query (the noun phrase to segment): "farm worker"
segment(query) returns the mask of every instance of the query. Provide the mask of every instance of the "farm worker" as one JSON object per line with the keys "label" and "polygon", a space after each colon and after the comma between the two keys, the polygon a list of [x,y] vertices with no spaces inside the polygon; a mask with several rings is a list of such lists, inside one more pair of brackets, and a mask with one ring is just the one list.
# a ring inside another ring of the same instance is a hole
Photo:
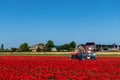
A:
{"label": "farm worker", "polygon": [[86,58],[86,53],[84,51],[82,54],[82,60],[85,60]]}
{"label": "farm worker", "polygon": [[91,51],[89,49],[88,52],[87,59],[90,60]]}
{"label": "farm worker", "polygon": [[86,58],[85,50],[84,47],[80,46],[79,48],[78,59],[79,60],[85,60]]}
{"label": "farm worker", "polygon": [[90,54],[90,60],[94,60],[95,58],[95,54],[96,53],[92,52]]}

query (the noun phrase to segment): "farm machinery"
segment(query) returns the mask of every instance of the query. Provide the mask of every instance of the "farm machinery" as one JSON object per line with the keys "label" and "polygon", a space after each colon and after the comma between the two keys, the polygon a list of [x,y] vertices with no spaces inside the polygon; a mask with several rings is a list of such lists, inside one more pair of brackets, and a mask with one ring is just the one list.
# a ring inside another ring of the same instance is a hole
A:
{"label": "farm machinery", "polygon": [[95,60],[96,59],[95,55],[96,57],[95,51],[90,47],[84,48],[86,49],[79,47],[81,48],[76,48],[75,51],[70,54],[69,58],[72,59],[85,60]]}

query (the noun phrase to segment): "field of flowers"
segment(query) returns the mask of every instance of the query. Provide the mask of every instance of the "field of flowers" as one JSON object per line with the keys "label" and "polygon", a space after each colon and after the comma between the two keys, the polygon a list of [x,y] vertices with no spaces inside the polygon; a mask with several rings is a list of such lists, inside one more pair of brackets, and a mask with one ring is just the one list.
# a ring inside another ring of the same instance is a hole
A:
{"label": "field of flowers", "polygon": [[73,60],[69,60],[68,57],[54,56],[0,56],[0,80],[120,80],[120,57],[97,57],[97,59],[92,61],[88,60],[84,61]]}

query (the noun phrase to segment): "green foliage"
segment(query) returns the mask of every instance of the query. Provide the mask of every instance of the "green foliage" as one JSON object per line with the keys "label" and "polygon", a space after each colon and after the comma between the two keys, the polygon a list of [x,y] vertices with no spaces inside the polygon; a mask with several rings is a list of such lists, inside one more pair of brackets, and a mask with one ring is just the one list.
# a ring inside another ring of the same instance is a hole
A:
{"label": "green foliage", "polygon": [[69,44],[65,44],[63,45],[62,45],[58,47],[57,46],[58,51],[69,51]]}
{"label": "green foliage", "polygon": [[45,46],[47,48],[45,49],[48,53],[48,50],[50,52],[52,47],[54,47],[55,46],[53,41],[49,40],[48,40]]}
{"label": "green foliage", "polygon": [[76,45],[76,44],[73,40],[69,45],[70,51],[73,51],[75,49]]}
{"label": "green foliage", "polygon": [[69,44],[64,44],[63,47],[65,50],[69,51],[69,46],[70,48]]}
{"label": "green foliage", "polygon": [[73,41],[68,44],[65,44],[57,47],[58,51],[73,51],[75,49],[76,45],[77,44]]}
{"label": "green foliage", "polygon": [[18,49],[17,48],[13,48],[12,46],[11,50],[12,52],[16,52]]}
{"label": "green foliage", "polygon": [[45,46],[44,43],[39,43],[39,45],[44,47]]}
{"label": "green foliage", "polygon": [[29,48],[27,43],[24,43],[20,45],[19,50],[23,52],[25,52],[29,51]]}
{"label": "green foliage", "polygon": [[39,43],[38,45],[37,52],[43,52],[44,51],[44,47],[45,47],[44,43]]}
{"label": "green foliage", "polygon": [[73,41],[68,45],[72,48],[75,48],[76,47],[76,43]]}
{"label": "green foliage", "polygon": [[5,45],[1,44],[1,50],[4,50],[4,46]]}
{"label": "green foliage", "polygon": [[41,52],[41,50],[39,46],[37,49],[37,52]]}
{"label": "green foliage", "polygon": [[109,47],[105,46],[104,45],[103,50],[107,51],[109,49],[107,48]]}

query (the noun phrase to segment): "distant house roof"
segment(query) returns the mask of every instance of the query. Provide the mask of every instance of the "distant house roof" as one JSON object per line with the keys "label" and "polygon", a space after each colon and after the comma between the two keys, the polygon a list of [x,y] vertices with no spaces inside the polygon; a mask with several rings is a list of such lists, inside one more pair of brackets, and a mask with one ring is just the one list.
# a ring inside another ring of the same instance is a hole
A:
{"label": "distant house roof", "polygon": [[101,44],[96,44],[96,47],[106,47],[111,48],[116,47],[116,49],[118,45],[107,45],[103,44],[105,45]]}
{"label": "distant house roof", "polygon": [[86,45],[95,45],[95,43],[93,42],[87,42]]}
{"label": "distant house roof", "polygon": [[83,46],[80,45],[79,48],[81,50],[85,50]]}
{"label": "distant house roof", "polygon": [[113,48],[115,46],[111,45],[107,45],[109,49],[110,48]]}
{"label": "distant house roof", "polygon": [[85,46],[85,44],[81,44],[78,46],[82,45],[80,46]]}

